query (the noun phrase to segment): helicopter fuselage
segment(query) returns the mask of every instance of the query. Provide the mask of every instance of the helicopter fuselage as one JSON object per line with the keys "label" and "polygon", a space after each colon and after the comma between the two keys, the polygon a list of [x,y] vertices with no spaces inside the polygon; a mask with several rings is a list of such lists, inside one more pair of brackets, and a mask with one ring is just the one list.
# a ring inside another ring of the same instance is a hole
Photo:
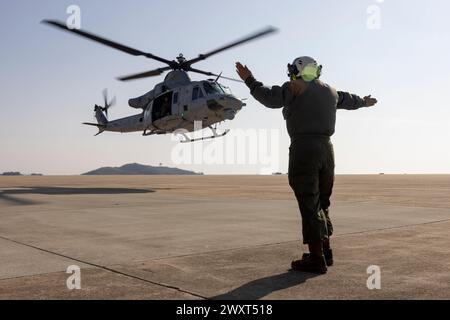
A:
{"label": "helicopter fuselage", "polygon": [[232,120],[245,104],[231,93],[228,88],[215,81],[209,80],[203,81],[194,81],[184,85],[174,87],[161,93],[142,106],[142,113],[123,118],[105,122],[100,110],[96,110],[96,116],[102,132],[106,131],[126,133],[131,132],[144,132],[145,135],[171,133],[177,130],[183,129],[188,132],[191,132],[198,129],[194,123],[200,121],[203,128],[207,127],[226,120]]}

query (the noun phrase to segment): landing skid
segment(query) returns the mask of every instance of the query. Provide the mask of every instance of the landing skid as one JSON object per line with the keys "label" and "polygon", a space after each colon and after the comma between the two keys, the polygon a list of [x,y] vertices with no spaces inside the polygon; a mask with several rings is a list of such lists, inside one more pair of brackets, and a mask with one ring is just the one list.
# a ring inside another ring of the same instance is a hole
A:
{"label": "landing skid", "polygon": [[229,134],[230,129],[226,129],[224,132],[219,134],[217,131],[217,129],[213,128],[210,126],[208,126],[209,130],[210,128],[213,134],[212,136],[204,137],[193,139],[189,138],[189,137],[187,134],[183,133],[178,133],[183,136],[184,140],[181,140],[180,143],[188,143],[198,141],[200,141],[212,139],[225,136],[228,132]]}
{"label": "landing skid", "polygon": [[145,129],[142,135],[145,136],[158,135],[165,134],[168,132],[154,130],[148,131],[148,129]]}

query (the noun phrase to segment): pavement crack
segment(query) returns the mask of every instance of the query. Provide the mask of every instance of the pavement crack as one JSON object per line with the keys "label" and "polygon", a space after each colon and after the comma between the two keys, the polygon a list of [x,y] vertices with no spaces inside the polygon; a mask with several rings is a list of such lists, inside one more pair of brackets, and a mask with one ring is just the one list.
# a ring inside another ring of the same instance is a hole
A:
{"label": "pavement crack", "polygon": [[[272,243],[268,243],[251,246],[246,246],[216,250],[186,254],[182,255],[171,256],[161,257],[145,260],[136,261],[136,262],[151,261],[162,261],[168,259],[185,258],[183,257],[198,256],[212,254],[242,250],[254,248],[260,248],[281,245],[290,243],[301,242],[301,239],[291,240]],[[360,234],[392,230],[404,228],[421,226],[426,225],[441,223],[450,221],[450,219],[442,219],[444,220],[439,220],[420,223],[405,225],[390,227],[375,229],[352,232],[335,235],[332,237],[342,237]]]}
{"label": "pavement crack", "polygon": [[8,241],[31,248],[47,253],[51,254],[67,259],[74,261],[97,268],[120,275],[137,280],[141,281],[158,286],[177,291],[181,293],[187,294],[192,296],[198,298],[206,300],[209,298],[181,288],[174,286],[150,280],[133,275],[117,270],[104,266],[72,257],[49,250],[32,245],[19,241],[2,236],[0,236],[0,240],[1,239]]}
{"label": "pavement crack", "polygon": [[374,232],[386,231],[412,227],[422,226],[440,223],[446,222],[450,222],[450,219],[444,219],[442,220],[438,220],[426,222],[411,224],[398,226],[382,228],[376,229],[359,231],[346,233],[338,235],[333,236],[335,237],[340,237],[352,235],[369,233]]}

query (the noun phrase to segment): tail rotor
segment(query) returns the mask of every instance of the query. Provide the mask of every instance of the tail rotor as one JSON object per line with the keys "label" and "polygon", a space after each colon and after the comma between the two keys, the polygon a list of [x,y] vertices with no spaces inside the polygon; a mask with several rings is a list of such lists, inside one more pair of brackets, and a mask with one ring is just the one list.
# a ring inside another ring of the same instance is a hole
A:
{"label": "tail rotor", "polygon": [[108,103],[108,90],[106,89],[104,89],[102,93],[103,95],[104,106],[95,105],[94,111],[96,112],[99,110],[103,112],[105,112],[106,118],[108,118],[108,112],[109,108],[110,108],[116,104],[116,99],[115,95]]}
{"label": "tail rotor", "polygon": [[98,135],[107,130],[108,124],[108,109],[116,104],[116,97],[112,98],[108,103],[108,93],[107,89],[103,89],[103,94],[104,106],[100,106],[96,104],[94,108],[95,116],[96,120],[97,118],[97,123],[91,123],[87,122],[83,123],[83,124],[97,127],[99,131],[96,135]]}

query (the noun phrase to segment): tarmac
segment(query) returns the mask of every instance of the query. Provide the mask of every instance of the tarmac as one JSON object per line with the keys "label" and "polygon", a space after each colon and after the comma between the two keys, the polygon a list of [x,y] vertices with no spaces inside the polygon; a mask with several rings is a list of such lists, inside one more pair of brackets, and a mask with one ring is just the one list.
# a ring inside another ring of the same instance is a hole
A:
{"label": "tarmac", "polygon": [[[342,175],[336,177],[331,213],[335,230],[332,242],[336,262],[325,276],[289,271],[291,260],[299,258],[306,249],[302,244],[298,206],[288,185],[286,176],[86,176],[0,177],[0,299],[350,299],[450,299],[450,175]],[[82,288],[69,290],[66,283],[71,274],[66,272],[70,265],[80,266]],[[370,276],[369,266],[379,266],[381,289],[369,289],[367,283]]]}

